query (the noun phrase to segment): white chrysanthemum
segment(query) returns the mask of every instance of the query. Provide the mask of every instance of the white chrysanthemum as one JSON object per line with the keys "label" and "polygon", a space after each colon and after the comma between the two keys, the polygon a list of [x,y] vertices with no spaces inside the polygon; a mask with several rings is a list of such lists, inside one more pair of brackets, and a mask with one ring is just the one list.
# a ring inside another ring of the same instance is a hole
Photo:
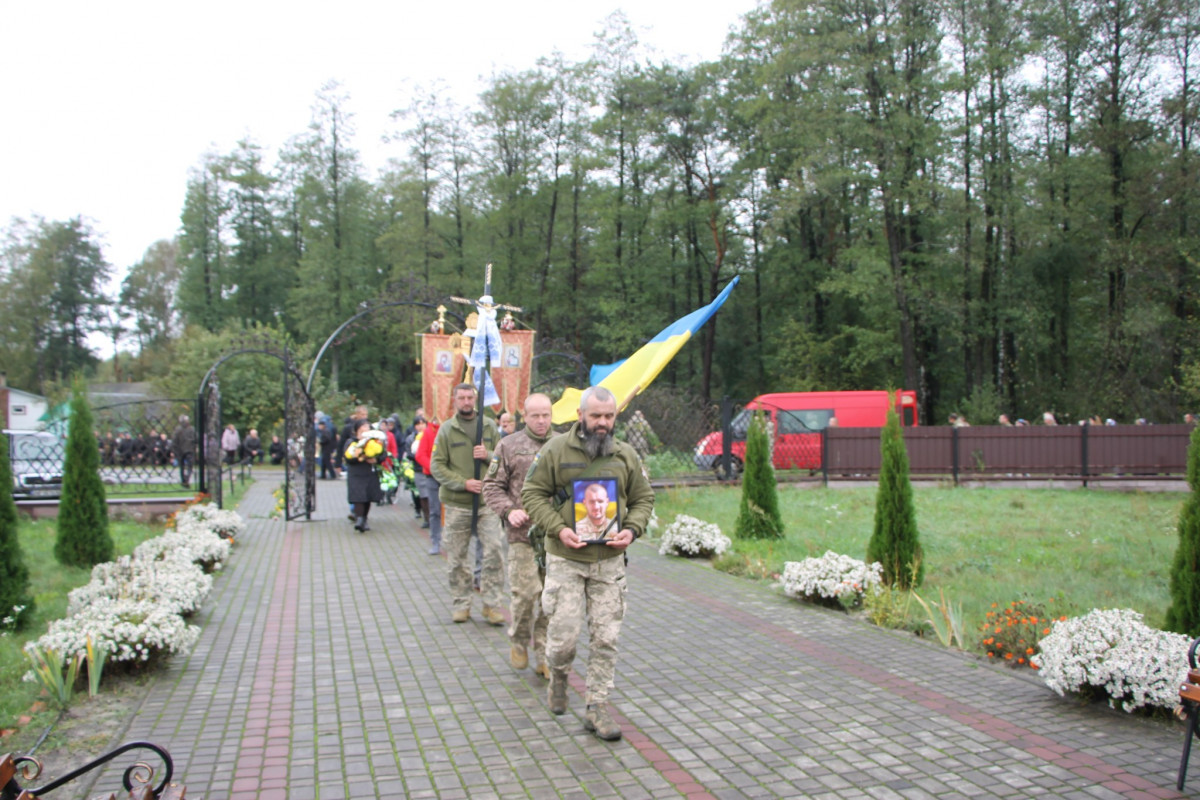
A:
{"label": "white chrysanthemum", "polygon": [[229,510],[223,510],[211,503],[203,503],[190,506],[176,514],[175,523],[177,531],[181,525],[197,523],[202,527],[210,530],[219,535],[229,537],[235,537],[241,533],[245,525],[244,519],[236,512]]}
{"label": "white chrysanthemum", "polygon": [[1032,659],[1046,685],[1061,695],[1091,686],[1108,694],[1110,705],[1131,711],[1146,705],[1172,709],[1179,704],[1178,692],[1187,675],[1187,651],[1191,640],[1184,635],[1156,630],[1144,624],[1140,613],[1129,609],[1092,610],[1088,614],[1054,623],[1050,634],[1039,641],[1041,652]]}
{"label": "white chrysanthemum", "polygon": [[715,556],[723,553],[731,546],[731,540],[721,532],[719,526],[681,513],[666,529],[661,540],[659,552],[665,555],[696,556]]}
{"label": "white chrysanthemum", "polygon": [[35,642],[25,645],[28,650],[32,646],[61,653],[66,660],[85,653],[89,636],[97,646],[109,652],[108,660],[119,662],[147,661],[156,654],[175,654],[187,652],[199,637],[200,628],[187,624],[181,616],[159,603],[144,601],[98,597],[77,613],[51,623],[48,632]]}
{"label": "white chrysanthemum", "polygon": [[71,591],[68,595],[68,615],[79,613],[99,598],[126,599],[160,604],[169,610],[182,615],[187,615],[199,609],[211,590],[212,578],[198,565],[176,551],[176,555],[158,559],[131,558],[127,556],[94,566],[90,583]]}
{"label": "white chrysanthemum", "polygon": [[231,552],[230,541],[220,536],[201,522],[193,521],[186,521],[173,531],[169,531],[160,536],[142,542],[134,551],[134,559],[147,561],[181,558],[198,564],[207,570],[212,569],[216,563],[226,560]]}
{"label": "white chrysanthemum", "polygon": [[800,562],[786,562],[781,578],[782,587],[786,595],[809,600],[835,600],[857,604],[866,591],[882,586],[882,566],[878,561],[868,565],[863,561],[827,550],[820,558],[808,558]]}

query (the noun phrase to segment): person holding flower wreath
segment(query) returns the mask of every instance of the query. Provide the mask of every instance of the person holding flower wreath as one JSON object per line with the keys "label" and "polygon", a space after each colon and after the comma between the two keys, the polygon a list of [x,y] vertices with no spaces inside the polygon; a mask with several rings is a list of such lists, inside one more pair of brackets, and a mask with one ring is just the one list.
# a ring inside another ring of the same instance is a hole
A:
{"label": "person holding flower wreath", "polygon": [[345,450],[344,457],[347,473],[347,499],[353,510],[355,531],[364,532],[368,530],[367,520],[371,504],[383,502],[383,494],[377,467],[387,459],[386,436],[380,431],[372,429],[368,420],[364,418],[355,421],[352,440]]}

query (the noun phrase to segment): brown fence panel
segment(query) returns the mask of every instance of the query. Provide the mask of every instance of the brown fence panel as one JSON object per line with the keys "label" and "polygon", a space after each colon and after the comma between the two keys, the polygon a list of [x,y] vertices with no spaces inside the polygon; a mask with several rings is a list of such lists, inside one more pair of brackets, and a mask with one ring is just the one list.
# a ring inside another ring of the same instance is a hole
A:
{"label": "brown fence panel", "polygon": [[1171,425],[1094,427],[1088,429],[1089,476],[1102,475],[1108,477],[1133,477],[1153,475],[1186,475],[1187,449],[1192,427],[1184,424]]}
{"label": "brown fence panel", "polygon": [[[1023,427],[976,426],[963,428],[921,427],[904,429],[904,438],[910,462],[910,474],[917,476],[941,476],[959,480],[999,480],[1030,477],[1097,479],[1116,479],[1155,476],[1179,477],[1186,474],[1186,454],[1192,427],[1185,425],[1099,427],[1095,426]],[[836,478],[873,478],[878,475],[880,463],[879,428],[835,428],[827,430],[825,447],[828,476]]]}

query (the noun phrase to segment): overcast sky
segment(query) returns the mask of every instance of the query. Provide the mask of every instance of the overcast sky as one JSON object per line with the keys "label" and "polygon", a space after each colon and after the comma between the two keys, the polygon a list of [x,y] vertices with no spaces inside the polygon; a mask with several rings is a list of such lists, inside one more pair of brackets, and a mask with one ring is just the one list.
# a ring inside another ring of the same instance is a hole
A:
{"label": "overcast sky", "polygon": [[572,62],[586,58],[609,13],[623,9],[641,42],[676,64],[717,58],[729,29],[756,5],[755,0],[624,0],[626,5],[555,0],[515,0],[511,2],[346,2],[213,0],[203,3],[4,0],[0,5],[0,82],[6,118],[0,129],[0,224],[6,227],[13,216],[65,220],[82,214],[101,235],[106,257],[121,275],[155,241],[177,233],[188,171],[208,151],[227,153],[247,135],[266,147],[272,164],[276,148],[307,127],[316,91],[329,80],[338,80],[349,94],[357,130],[355,143],[372,178],[390,154],[378,141],[391,127],[389,112],[407,106],[417,87],[443,82],[460,104],[472,104],[484,77],[510,69],[524,69],[558,49]]}

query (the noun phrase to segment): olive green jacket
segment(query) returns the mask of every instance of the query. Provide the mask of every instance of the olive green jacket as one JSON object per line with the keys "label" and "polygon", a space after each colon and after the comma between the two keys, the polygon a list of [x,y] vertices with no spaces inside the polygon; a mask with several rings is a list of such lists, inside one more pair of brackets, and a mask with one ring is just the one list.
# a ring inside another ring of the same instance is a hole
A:
{"label": "olive green jacket", "polygon": [[[561,489],[570,494],[573,481],[587,469],[591,460],[584,449],[577,421],[567,432],[551,438],[536,456],[525,481],[521,496],[522,504],[534,524],[546,532],[546,552],[576,561],[593,562],[621,555],[623,551],[604,544],[590,544],[578,550],[569,548],[562,544],[558,535],[562,527],[575,527],[574,503],[571,497],[556,510],[553,502]],[[587,478],[617,478],[621,529],[629,528],[637,538],[643,534],[652,514],[655,496],[636,451],[627,443],[614,439],[613,450],[606,464],[589,474]]]}
{"label": "olive green jacket", "polygon": [[[442,503],[461,508],[472,508],[474,495],[465,489],[466,481],[475,477],[475,460],[472,454],[478,420],[463,421],[457,414],[440,427],[433,446],[433,451],[430,461],[430,472],[440,485],[439,496]],[[494,421],[485,417],[482,443],[487,448],[489,461],[500,437],[499,431]],[[481,462],[480,480],[484,476]]]}

